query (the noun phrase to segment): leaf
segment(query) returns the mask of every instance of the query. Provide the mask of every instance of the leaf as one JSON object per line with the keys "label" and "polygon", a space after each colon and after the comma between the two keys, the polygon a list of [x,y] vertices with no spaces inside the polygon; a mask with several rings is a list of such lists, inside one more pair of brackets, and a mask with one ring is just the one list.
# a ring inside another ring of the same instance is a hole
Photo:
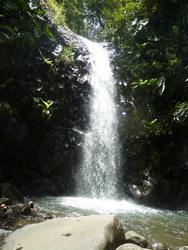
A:
{"label": "leaf", "polygon": [[184,103],[177,103],[175,107],[175,111],[173,113],[173,120],[178,122],[182,122],[186,120],[188,116],[188,103],[186,102],[182,102]]}
{"label": "leaf", "polygon": [[10,39],[10,35],[9,37],[6,33],[2,32],[1,35],[5,36],[3,37],[9,40]]}
{"label": "leaf", "polygon": [[0,29],[1,29],[8,32],[13,33],[14,32],[13,28],[8,25],[0,24]]}
{"label": "leaf", "polygon": [[53,65],[53,62],[48,58],[43,57],[44,62],[50,65]]}
{"label": "leaf", "polygon": [[50,100],[45,101],[41,99],[41,101],[44,105],[47,111],[51,106],[52,106],[54,102]]}
{"label": "leaf", "polygon": [[152,125],[156,124],[158,120],[156,119],[153,120],[148,124]]}
{"label": "leaf", "polygon": [[166,86],[165,87],[166,80],[164,76],[162,76],[158,79],[157,84],[158,88],[159,87],[158,91],[160,96],[161,95],[162,95],[164,91]]}

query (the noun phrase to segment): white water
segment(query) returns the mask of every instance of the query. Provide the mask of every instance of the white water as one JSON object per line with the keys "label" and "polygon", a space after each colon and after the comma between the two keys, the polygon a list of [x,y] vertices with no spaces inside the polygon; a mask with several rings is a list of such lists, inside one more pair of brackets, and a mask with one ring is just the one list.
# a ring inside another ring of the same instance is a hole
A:
{"label": "white water", "polygon": [[102,45],[90,41],[84,38],[83,40],[87,47],[90,54],[91,69],[90,82],[92,89],[92,93],[90,99],[90,108],[89,127],[84,139],[83,152],[83,160],[77,175],[77,191],[78,195],[96,198],[112,198],[116,197],[117,175],[116,170],[117,172],[119,158],[118,145],[118,135],[117,131],[118,123],[115,104],[115,82],[110,65],[109,55],[106,49],[102,47]]}
{"label": "white water", "polygon": [[111,214],[119,214],[132,213],[136,213],[138,212],[143,214],[150,213],[157,213],[160,211],[159,210],[143,206],[144,205],[138,205],[135,203],[129,201],[123,200],[98,199],[94,198],[93,199],[80,197],[79,197],[63,197],[62,200],[62,205],[66,206],[67,207],[72,207],[94,211],[98,213],[106,214],[110,213]]}

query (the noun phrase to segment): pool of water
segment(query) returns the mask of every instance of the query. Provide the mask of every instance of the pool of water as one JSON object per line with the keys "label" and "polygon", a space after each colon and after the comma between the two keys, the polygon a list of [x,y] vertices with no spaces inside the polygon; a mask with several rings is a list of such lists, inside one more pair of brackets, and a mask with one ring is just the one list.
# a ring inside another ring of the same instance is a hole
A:
{"label": "pool of water", "polygon": [[188,212],[182,211],[175,211],[163,210],[155,209],[141,205],[139,205],[131,201],[121,200],[92,199],[80,197],[42,197],[44,198],[34,199],[42,211],[52,213],[59,217],[63,214],[66,216],[75,216],[95,214],[113,214],[120,218],[124,226],[125,230],[133,230],[140,233],[146,237],[149,241],[151,243],[155,241],[159,241],[164,243],[168,245],[169,247],[176,248],[181,246],[188,245]]}

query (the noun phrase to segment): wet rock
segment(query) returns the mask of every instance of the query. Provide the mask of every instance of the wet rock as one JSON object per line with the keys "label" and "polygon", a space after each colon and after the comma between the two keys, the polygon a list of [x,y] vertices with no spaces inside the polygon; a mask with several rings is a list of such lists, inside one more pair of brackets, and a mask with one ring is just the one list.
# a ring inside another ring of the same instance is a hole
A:
{"label": "wet rock", "polygon": [[17,187],[15,186],[10,183],[3,183],[2,185],[1,183],[1,188],[2,196],[5,197],[6,197],[13,201],[22,201],[23,199],[22,195],[21,194]]}
{"label": "wet rock", "polygon": [[4,219],[8,216],[4,213],[6,212],[2,209],[0,209],[0,219]]}
{"label": "wet rock", "polygon": [[1,198],[0,199],[0,205],[4,204],[4,205],[8,206],[12,205],[12,203],[10,199],[8,198],[3,198],[5,197]]}
{"label": "wet rock", "polygon": [[46,220],[54,219],[53,218],[53,216],[51,215],[46,214],[42,216],[44,217],[43,218]]}
{"label": "wet rock", "polygon": [[0,206],[1,212],[5,213],[8,209],[10,207],[5,205],[6,204],[1,204]]}
{"label": "wet rock", "polygon": [[26,215],[26,216],[31,214],[31,209],[29,203],[27,203],[25,204],[20,207],[20,210],[21,214]]}
{"label": "wet rock", "polygon": [[130,185],[129,186],[129,191],[132,197],[137,200],[141,199],[142,195],[142,193],[140,189],[137,185],[133,184],[132,184]]}
{"label": "wet rock", "polygon": [[130,243],[126,243],[126,244],[121,245],[117,248],[115,249],[118,250],[142,250],[144,249],[139,246],[135,244]]}
{"label": "wet rock", "polygon": [[142,185],[143,191],[143,196],[148,198],[151,194],[154,188],[153,184],[148,180],[144,180]]}
{"label": "wet rock", "polygon": [[177,250],[188,250],[188,246],[182,246],[182,247]]}
{"label": "wet rock", "polygon": [[158,242],[154,242],[154,244],[153,242],[151,246],[152,250],[168,250],[169,249],[164,243]]}
{"label": "wet rock", "polygon": [[20,215],[20,208],[17,206],[12,206],[6,211],[5,215],[7,215],[9,219],[10,218],[16,218],[20,217],[21,213]]}
{"label": "wet rock", "polygon": [[128,243],[132,243],[140,246],[141,247],[146,248],[148,246],[148,242],[145,237],[133,231],[127,231],[125,234],[126,242]]}
{"label": "wet rock", "polygon": [[29,201],[28,204],[30,208],[34,208],[34,202],[33,201]]}

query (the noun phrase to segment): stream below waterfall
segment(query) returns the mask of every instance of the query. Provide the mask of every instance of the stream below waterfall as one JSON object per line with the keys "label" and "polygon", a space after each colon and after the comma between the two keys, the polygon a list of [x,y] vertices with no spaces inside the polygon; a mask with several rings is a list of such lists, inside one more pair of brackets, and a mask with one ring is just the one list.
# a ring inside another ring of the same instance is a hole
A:
{"label": "stream below waterfall", "polygon": [[63,214],[66,216],[76,216],[96,214],[113,214],[118,216],[122,222],[125,230],[133,230],[145,236],[149,241],[151,243],[155,241],[159,241],[164,243],[173,249],[184,245],[188,245],[188,212],[182,211],[175,211],[161,210],[152,208],[137,204],[131,201],[122,200],[94,199],[78,197],[46,197],[42,198],[34,199],[34,200],[39,207],[41,211],[52,214],[57,217]]}

